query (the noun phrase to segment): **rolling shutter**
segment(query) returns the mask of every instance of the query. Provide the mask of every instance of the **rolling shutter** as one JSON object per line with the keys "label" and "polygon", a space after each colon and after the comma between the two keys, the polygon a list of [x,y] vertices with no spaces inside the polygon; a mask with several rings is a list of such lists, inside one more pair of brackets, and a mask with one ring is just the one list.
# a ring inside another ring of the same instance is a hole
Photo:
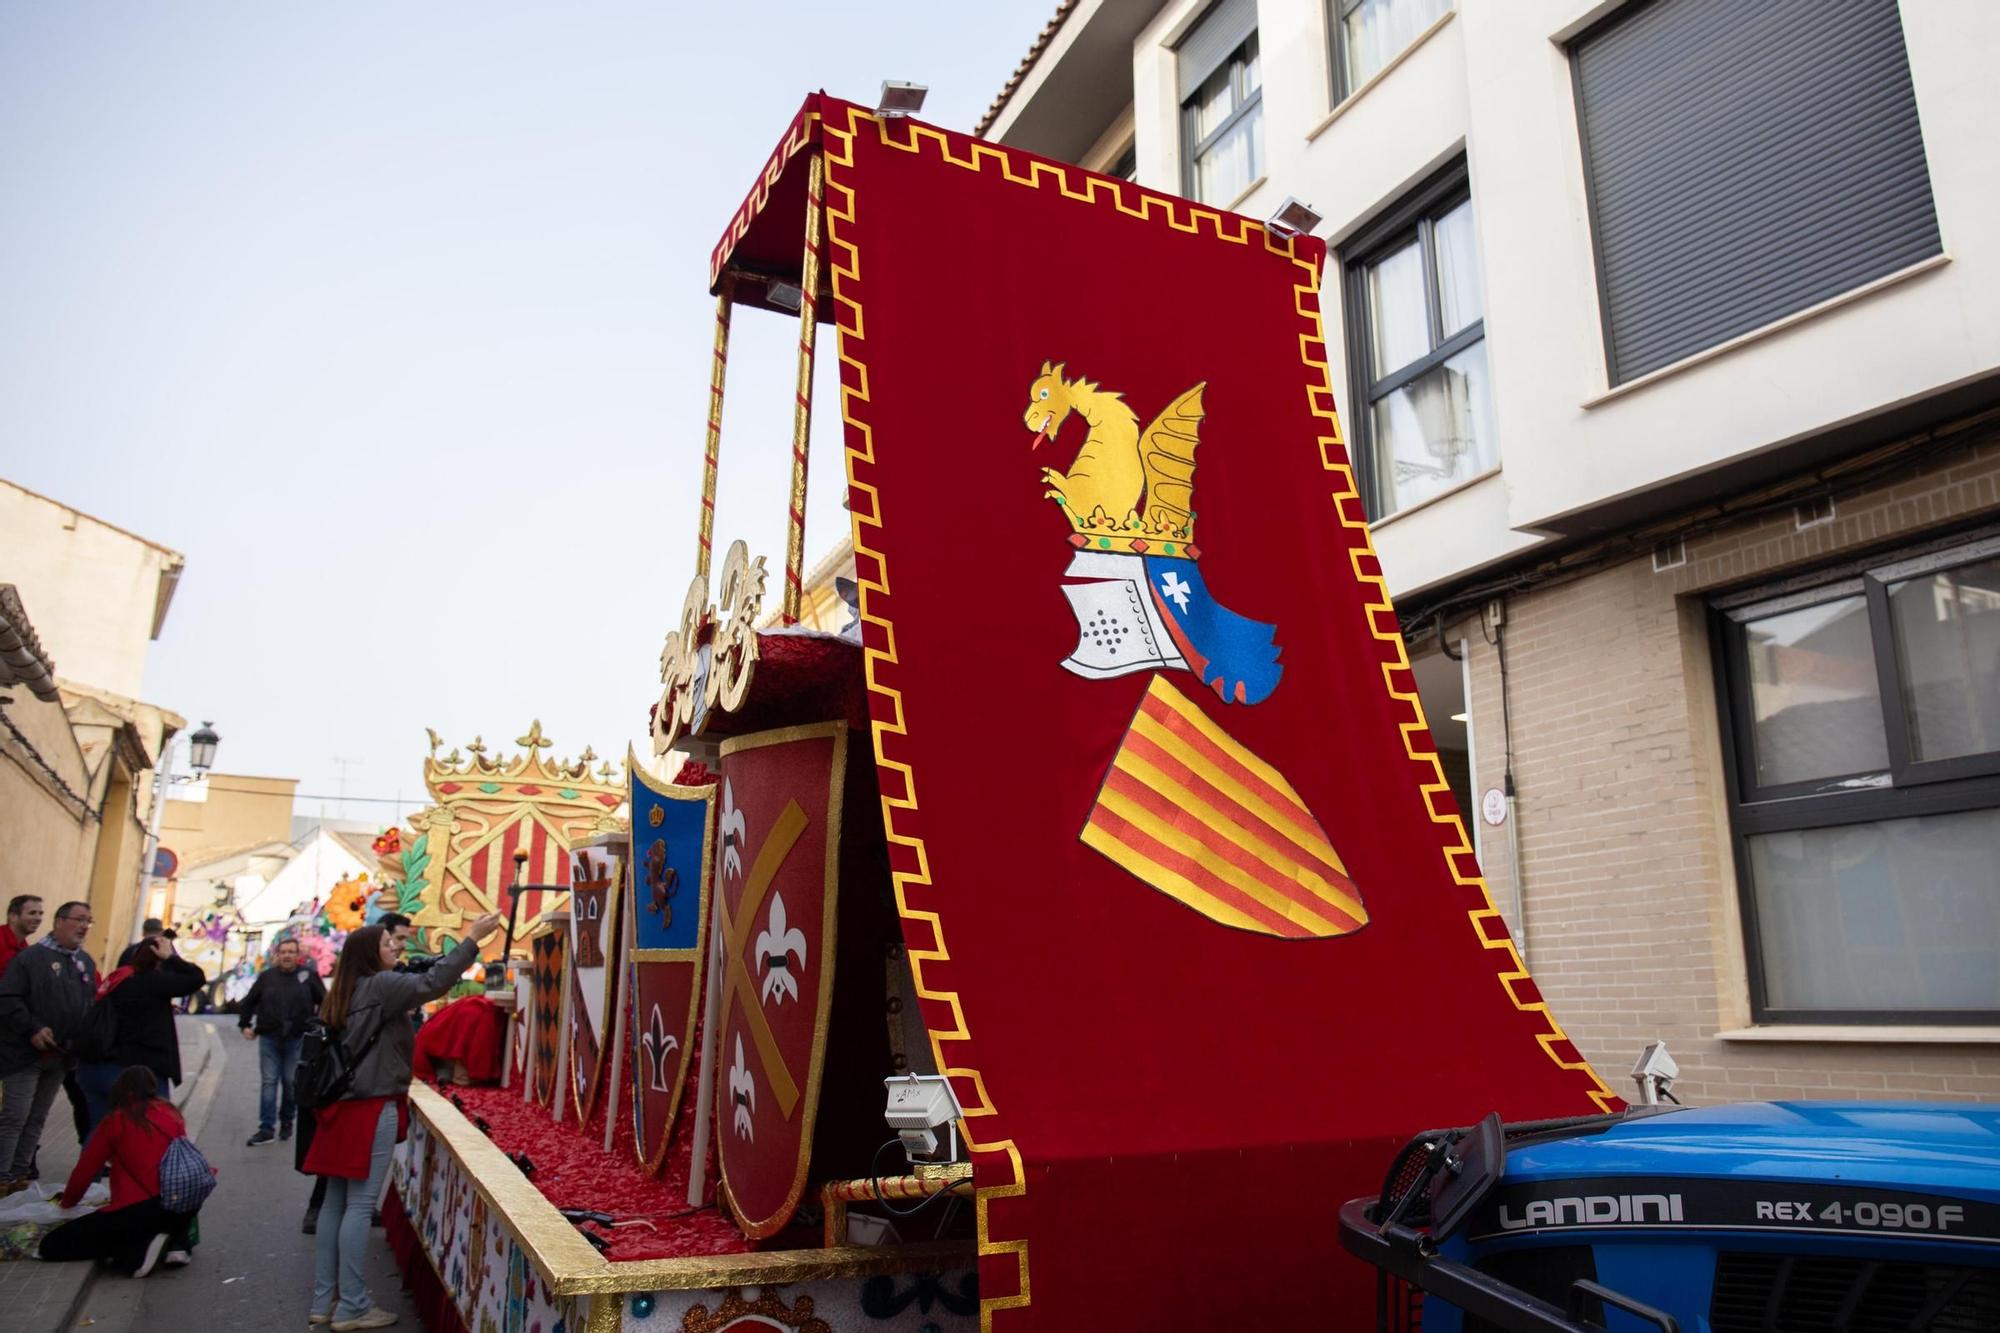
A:
{"label": "rolling shutter", "polygon": [[1631,379],[1940,252],[1941,245],[1896,0],[1650,0],[1586,35],[1572,49],[1612,383]]}
{"label": "rolling shutter", "polygon": [[1177,48],[1177,78],[1179,100],[1184,104],[1208,77],[1224,65],[1232,54],[1257,30],[1256,0],[1221,0],[1202,17]]}

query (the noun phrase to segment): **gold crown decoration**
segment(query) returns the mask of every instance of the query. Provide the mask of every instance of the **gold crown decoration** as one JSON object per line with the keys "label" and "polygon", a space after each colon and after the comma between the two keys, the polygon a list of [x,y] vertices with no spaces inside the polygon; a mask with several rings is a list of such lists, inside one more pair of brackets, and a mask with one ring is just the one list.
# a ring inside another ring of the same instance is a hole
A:
{"label": "gold crown decoration", "polygon": [[1067,378],[1064,364],[1044,362],[1039,376],[1032,382],[1024,422],[1040,442],[1054,440],[1072,414],[1082,419],[1088,430],[1067,472],[1044,466],[1045,495],[1061,508],[1071,526],[1070,544],[1084,550],[1197,559],[1200,553],[1195,543],[1194,476],[1206,381],[1183,391],[1144,428],[1124,397],[1082,377]]}
{"label": "gold crown decoration", "polygon": [[551,757],[554,744],[543,736],[540,720],[534,719],[526,735],[516,738],[524,753],[510,757],[504,754],[490,755],[481,735],[470,742],[441,758],[436,753],[443,743],[435,730],[425,728],[432,747],[423,767],[426,784],[434,789],[438,783],[468,779],[534,783],[545,782],[566,786],[623,790],[623,779],[606,761],[594,775],[592,769],[600,757],[588,745],[577,759]]}

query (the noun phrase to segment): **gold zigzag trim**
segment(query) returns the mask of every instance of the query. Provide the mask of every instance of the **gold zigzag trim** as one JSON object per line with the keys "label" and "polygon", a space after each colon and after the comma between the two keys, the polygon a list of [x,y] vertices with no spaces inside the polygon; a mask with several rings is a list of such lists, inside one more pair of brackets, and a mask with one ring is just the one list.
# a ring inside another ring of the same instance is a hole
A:
{"label": "gold zigzag trim", "polygon": [[724,236],[711,253],[710,281],[712,289],[719,284],[728,256],[734,252],[751,224],[767,205],[770,191],[781,177],[791,157],[809,144],[821,115],[817,110],[805,112],[798,116],[754,183],[751,190],[732,218]]}
{"label": "gold zigzag trim", "polygon": [[[1037,190],[1052,186],[1069,200],[1111,207],[1128,217],[1235,244],[1257,244],[1290,260],[1304,272],[1295,289],[1295,308],[1308,327],[1299,337],[1301,365],[1319,373],[1320,385],[1307,387],[1311,411],[1328,425],[1317,441],[1323,463],[1345,486],[1332,495],[1343,528],[1361,535],[1350,547],[1356,577],[1375,586],[1378,598],[1365,609],[1371,637],[1390,646],[1381,668],[1390,698],[1409,705],[1410,719],[1399,725],[1407,758],[1423,772],[1421,786],[1431,820],[1448,834],[1439,844],[1455,884],[1478,891],[1479,903],[1467,916],[1483,948],[1503,952],[1508,969],[1495,973],[1514,1007],[1541,1014],[1546,1027],[1537,1040],[1552,1061],[1591,1080],[1591,1099],[1606,1110],[1615,1098],[1585,1060],[1566,1061],[1553,1047],[1569,1040],[1543,1000],[1515,988],[1529,979],[1480,874],[1462,820],[1435,799],[1449,790],[1434,750],[1418,750],[1415,735],[1428,732],[1404,645],[1382,577],[1363,567],[1377,561],[1342,444],[1330,383],[1317,301],[1318,265],[1297,255],[1292,237],[1270,232],[1259,222],[1056,164],[1031,160],[1022,171],[1009,151],[975,140],[957,155],[947,135],[927,125],[903,120],[904,140],[879,118],[853,105],[842,105],[844,124],[823,123],[828,170],[825,202],[840,364],[852,372],[853,383],[842,382],[841,398],[861,622],[878,630],[884,647],[863,650],[868,690],[890,710],[871,724],[877,769],[901,778],[901,794],[883,785],[881,800],[887,842],[914,855],[916,870],[891,874],[900,918],[929,927],[932,946],[908,951],[917,994],[949,1010],[951,1027],[928,1032],[939,1069],[975,1093],[964,1104],[968,1145],[974,1152],[1007,1156],[1009,1177],[975,1190],[980,1256],[1013,1256],[1019,1277],[1015,1294],[990,1296],[982,1283],[981,1329],[990,1333],[996,1312],[1031,1304],[1028,1241],[991,1238],[990,1203],[1026,1194],[1022,1156],[1013,1139],[992,1133],[980,1138],[978,1123],[1000,1116],[977,1067],[952,1065],[943,1052],[947,1043],[969,1043],[972,1037],[958,992],[930,984],[925,967],[951,962],[940,913],[913,909],[906,894],[909,886],[933,886],[924,840],[898,824],[898,812],[919,812],[913,768],[893,755],[894,739],[909,734],[900,690],[882,680],[877,668],[900,666],[893,623],[878,602],[892,596],[886,557],[867,543],[867,529],[883,528],[879,491],[856,470],[876,464],[872,429],[861,413],[871,401],[865,353],[858,250],[844,229],[854,222],[855,190],[834,171],[854,166],[853,139],[860,126],[872,126],[880,144],[914,154],[929,144],[947,164],[977,172],[994,165],[1007,182]],[[797,150],[786,147],[772,161],[779,164]]]}
{"label": "gold zigzag trim", "polygon": [[[1320,385],[1307,385],[1309,410],[1326,423],[1326,432],[1316,439],[1324,469],[1338,477],[1341,488],[1331,494],[1343,529],[1350,534],[1349,558],[1356,580],[1373,588],[1374,598],[1363,610],[1373,639],[1387,646],[1379,662],[1386,691],[1394,701],[1408,706],[1409,717],[1398,726],[1408,760],[1420,769],[1420,786],[1431,821],[1447,835],[1439,846],[1456,886],[1478,893],[1478,904],[1467,911],[1468,920],[1483,948],[1504,954],[1504,967],[1495,970],[1504,993],[1517,1010],[1539,1014],[1545,1028],[1536,1037],[1545,1054],[1562,1070],[1582,1074],[1592,1085],[1587,1095],[1605,1112],[1617,1099],[1570,1040],[1534,984],[1494,903],[1459,813],[1438,801],[1450,793],[1435,748],[1418,749],[1418,737],[1431,737],[1407,653],[1344,446],[1334,404],[1318,297],[1319,266],[1295,256],[1293,261],[1304,273],[1295,287],[1295,310],[1307,327],[1298,337],[1302,364],[1319,373]],[[1567,1060],[1555,1047],[1563,1043],[1576,1058]]]}

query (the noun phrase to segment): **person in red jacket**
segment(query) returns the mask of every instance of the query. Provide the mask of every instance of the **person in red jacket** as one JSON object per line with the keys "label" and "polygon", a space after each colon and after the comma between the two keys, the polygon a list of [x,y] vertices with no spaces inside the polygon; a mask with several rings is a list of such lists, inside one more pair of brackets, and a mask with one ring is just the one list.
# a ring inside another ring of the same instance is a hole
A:
{"label": "person in red jacket", "polygon": [[169,1144],[186,1132],[182,1118],[169,1101],[157,1096],[158,1077],[149,1067],[134,1065],[118,1077],[111,1090],[111,1109],[89,1138],[60,1198],[63,1208],[75,1208],[103,1165],[110,1164],[111,1198],[104,1207],[51,1229],[41,1240],[38,1257],[47,1261],[103,1260],[142,1278],[163,1260],[170,1267],[191,1262],[189,1233],[197,1213],[170,1213],[160,1202],[160,1166]]}
{"label": "person in red jacket", "polygon": [[12,958],[25,949],[35,933],[39,930],[44,913],[43,901],[38,895],[16,895],[8,902],[5,925],[0,927],[0,973],[4,973]]}

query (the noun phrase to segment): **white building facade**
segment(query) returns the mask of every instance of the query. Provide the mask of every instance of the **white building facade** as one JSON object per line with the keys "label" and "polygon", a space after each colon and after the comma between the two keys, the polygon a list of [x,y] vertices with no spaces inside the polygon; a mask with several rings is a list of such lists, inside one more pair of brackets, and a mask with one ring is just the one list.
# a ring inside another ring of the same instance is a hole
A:
{"label": "white building facade", "polygon": [[2000,1095],[2000,194],[1989,128],[2000,121],[2000,7],[1973,0],[1200,0],[1074,0],[1061,6],[979,129],[987,137],[1262,218],[1292,195],[1314,206],[1331,249],[1321,299],[1337,402],[1431,720],[1494,890],[1558,1015],[1604,1074],[1619,1075],[1641,1042],[1666,1037],[1696,1095]]}

